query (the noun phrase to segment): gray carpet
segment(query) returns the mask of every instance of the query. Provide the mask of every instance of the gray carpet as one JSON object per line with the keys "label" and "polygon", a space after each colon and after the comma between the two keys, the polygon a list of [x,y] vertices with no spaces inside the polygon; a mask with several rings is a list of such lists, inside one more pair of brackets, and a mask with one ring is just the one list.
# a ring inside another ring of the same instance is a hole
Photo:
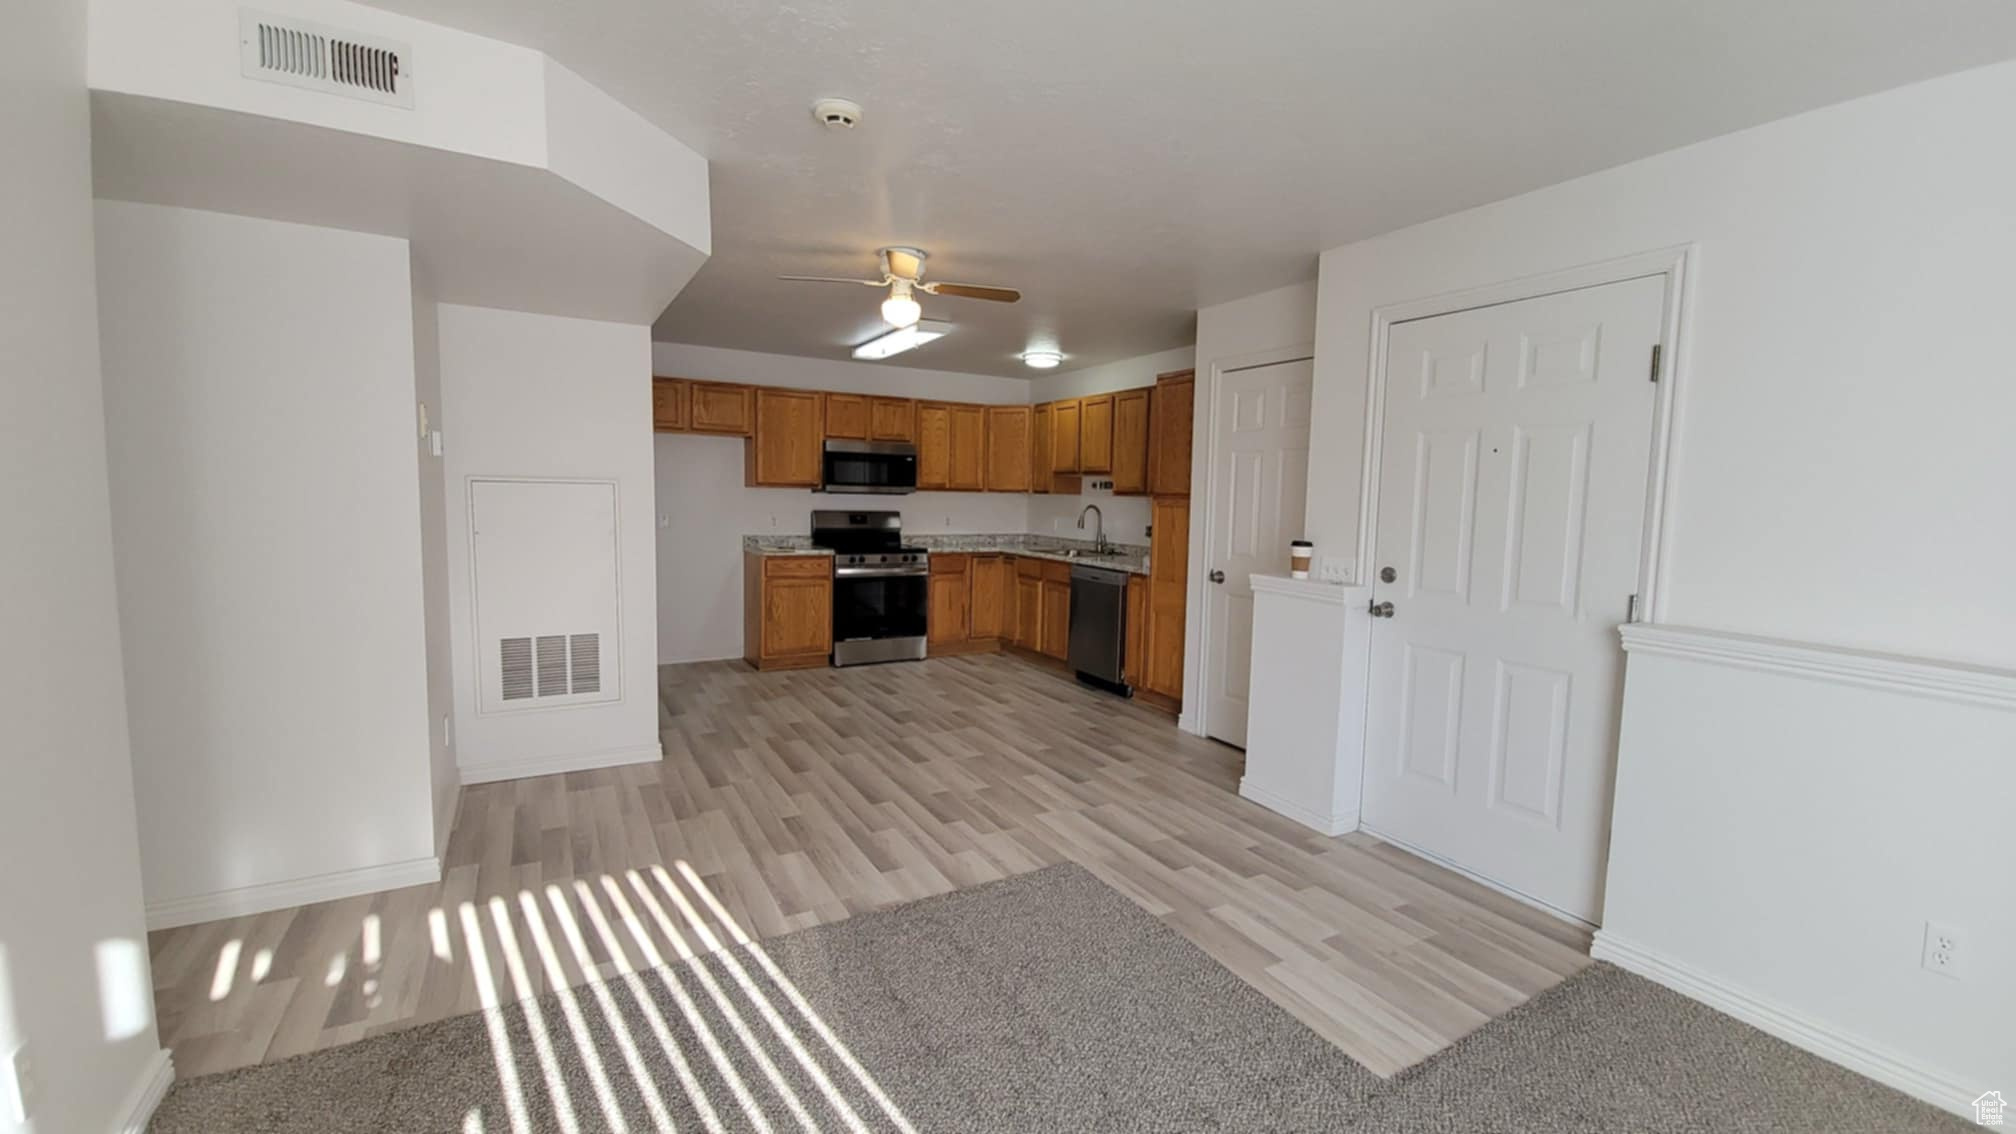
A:
{"label": "gray carpet", "polygon": [[[545,1032],[579,1131],[609,1130],[611,1109],[633,1130],[652,1130],[666,1117],[678,1130],[838,1129],[901,1130],[892,1110],[914,1131],[1209,1131],[1554,1132],[1944,1131],[1971,1127],[1612,967],[1597,966],[1392,1081],[1381,1082],[1139,908],[1076,866],[1062,866],[767,941],[763,947],[875,1089],[864,1083],[745,951],[742,967],[797,1038],[799,1053],[786,1046],[720,957],[656,971],[637,984],[608,984],[623,1026],[620,1038],[586,989],[575,994],[607,1085],[599,1094],[555,995],[539,1001]],[[514,1008],[434,1023],[304,1057],[178,1083],[151,1123],[153,1133],[563,1130],[526,1011]],[[703,962],[766,1053],[767,1067],[744,1048],[692,964]],[[719,1072],[666,982],[672,980],[698,1010],[741,1088]],[[494,1022],[505,1030],[518,1092],[505,1091],[489,1033]],[[653,1085],[649,1096],[626,1066],[625,1047]],[[686,1063],[682,1073],[657,1035],[661,1026]]]}

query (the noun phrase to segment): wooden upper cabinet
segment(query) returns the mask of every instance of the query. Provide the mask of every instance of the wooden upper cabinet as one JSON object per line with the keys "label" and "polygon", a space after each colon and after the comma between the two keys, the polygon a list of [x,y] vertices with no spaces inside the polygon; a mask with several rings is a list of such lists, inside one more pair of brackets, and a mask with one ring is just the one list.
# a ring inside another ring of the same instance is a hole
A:
{"label": "wooden upper cabinet", "polygon": [[1033,407],[1031,413],[1031,467],[1032,471],[1031,492],[1045,495],[1051,491],[1052,473],[1052,427],[1053,407],[1047,403]]}
{"label": "wooden upper cabinet", "polygon": [[1151,390],[1146,388],[1119,392],[1114,397],[1113,413],[1111,473],[1115,495],[1139,495],[1148,492],[1148,466]]}
{"label": "wooden upper cabinet", "polygon": [[1052,403],[1051,472],[1059,474],[1074,474],[1080,471],[1081,438],[1080,433],[1081,415],[1079,402],[1074,399]]}
{"label": "wooden upper cabinet", "polygon": [[950,454],[950,471],[948,488],[955,491],[980,491],[985,489],[985,407],[968,405],[949,406]]}
{"label": "wooden upper cabinet", "polygon": [[1011,605],[1013,593],[1011,568],[1007,559],[997,554],[972,557],[970,573],[969,625],[971,638],[978,640],[995,640],[1007,635],[1012,621]]}
{"label": "wooden upper cabinet", "polygon": [[682,379],[670,378],[653,378],[653,427],[656,432],[678,432],[687,430],[690,404],[691,383]]}
{"label": "wooden upper cabinet", "polygon": [[919,403],[916,408],[917,484],[918,489],[946,489],[950,487],[952,472],[952,407],[941,403]]}
{"label": "wooden upper cabinet", "polygon": [[689,427],[693,432],[748,436],[752,433],[754,420],[754,400],[752,388],[748,386],[708,382],[691,382]]}
{"label": "wooden upper cabinet", "polygon": [[864,396],[848,394],[826,394],[824,436],[831,439],[868,440],[870,429],[870,401]]}
{"label": "wooden upper cabinet", "polygon": [[1031,408],[1026,406],[993,406],[986,409],[986,490],[1001,492],[1028,492],[1031,486]]}
{"label": "wooden upper cabinet", "polygon": [[875,397],[869,400],[869,441],[914,441],[916,436],[916,401],[905,399]]}
{"label": "wooden upper cabinet", "polygon": [[1191,480],[1194,374],[1190,371],[1181,371],[1159,376],[1152,395],[1150,462],[1150,491],[1156,495],[1189,496]]}
{"label": "wooden upper cabinet", "polygon": [[754,432],[746,450],[746,480],[750,485],[786,487],[818,487],[822,471],[822,395],[815,392],[762,387],[755,391]]}
{"label": "wooden upper cabinet", "polygon": [[1114,459],[1115,398],[1110,394],[1083,397],[1080,401],[1080,470],[1085,473],[1106,473],[1112,471]]}

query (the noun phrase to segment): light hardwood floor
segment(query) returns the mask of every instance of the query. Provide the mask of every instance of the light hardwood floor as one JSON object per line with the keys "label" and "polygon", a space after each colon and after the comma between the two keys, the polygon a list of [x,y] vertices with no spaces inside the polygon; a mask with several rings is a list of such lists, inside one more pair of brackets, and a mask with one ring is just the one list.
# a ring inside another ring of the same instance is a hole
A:
{"label": "light hardwood floor", "polygon": [[[981,655],[866,668],[756,673],[738,661],[666,667],[660,671],[662,763],[469,787],[462,799],[440,883],[151,934],[158,1024],[183,1076],[274,1060],[600,976],[701,946],[683,911],[625,918],[609,893],[689,864],[723,909],[695,900],[691,915],[726,940],[735,925],[762,938],[1069,860],[1080,863],[1179,931],[1360,1062],[1384,1076],[1412,1064],[1589,963],[1587,934],[1369,837],[1323,838],[1235,795],[1242,753],[1177,731],[1166,715],[1081,688],[1063,675],[1010,657]],[[485,954],[495,985],[481,986],[471,973]],[[557,902],[581,933],[556,930]]]}

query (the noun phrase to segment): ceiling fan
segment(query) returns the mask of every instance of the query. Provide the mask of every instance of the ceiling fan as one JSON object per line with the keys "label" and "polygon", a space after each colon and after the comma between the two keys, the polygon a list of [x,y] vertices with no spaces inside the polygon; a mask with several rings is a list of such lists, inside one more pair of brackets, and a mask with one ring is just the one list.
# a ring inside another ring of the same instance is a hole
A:
{"label": "ceiling fan", "polygon": [[883,320],[900,329],[916,324],[923,312],[912,292],[1013,303],[1020,299],[1021,293],[1013,288],[921,280],[928,253],[915,247],[891,246],[877,250],[883,278],[871,279],[786,275],[777,278],[790,281],[847,283],[889,288],[889,294],[880,307]]}

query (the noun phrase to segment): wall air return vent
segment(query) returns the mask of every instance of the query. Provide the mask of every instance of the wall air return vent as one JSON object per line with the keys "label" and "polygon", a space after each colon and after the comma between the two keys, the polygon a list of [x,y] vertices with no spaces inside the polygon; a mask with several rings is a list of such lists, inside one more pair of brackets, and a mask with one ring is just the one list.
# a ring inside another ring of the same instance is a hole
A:
{"label": "wall air return vent", "polygon": [[250,10],[241,10],[241,73],[248,77],[410,109],[414,106],[411,48],[407,45]]}
{"label": "wall air return vent", "polygon": [[601,692],[599,633],[504,638],[499,640],[501,699],[510,701],[564,697]]}

